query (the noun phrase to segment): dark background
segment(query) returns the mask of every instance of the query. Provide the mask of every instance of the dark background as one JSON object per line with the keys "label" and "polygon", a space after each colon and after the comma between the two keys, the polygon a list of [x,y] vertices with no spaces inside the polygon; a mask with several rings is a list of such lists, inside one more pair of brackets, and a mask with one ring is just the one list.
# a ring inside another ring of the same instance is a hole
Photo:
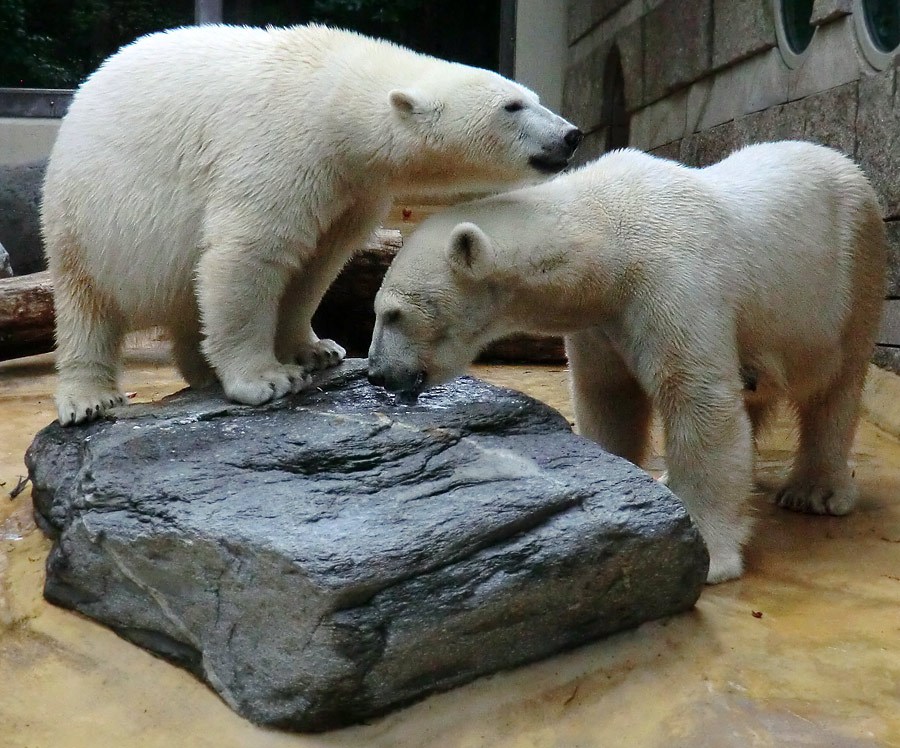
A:
{"label": "dark background", "polygon": [[[0,0],[0,87],[73,88],[83,81],[106,57],[145,33],[194,23],[194,0]],[[265,26],[319,22],[389,39],[421,52],[497,71],[500,9],[500,0],[225,0],[224,22]]]}

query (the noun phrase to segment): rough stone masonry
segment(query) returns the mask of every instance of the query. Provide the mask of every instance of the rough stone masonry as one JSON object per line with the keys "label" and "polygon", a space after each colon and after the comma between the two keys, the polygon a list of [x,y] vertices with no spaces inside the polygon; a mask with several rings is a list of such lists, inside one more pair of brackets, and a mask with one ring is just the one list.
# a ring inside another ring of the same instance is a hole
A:
{"label": "rough stone masonry", "polygon": [[688,609],[702,590],[709,558],[698,534],[676,497],[640,469],[572,433],[560,413],[519,393],[465,378],[425,394],[417,406],[401,406],[366,383],[364,362],[355,360],[321,376],[314,389],[259,408],[229,404],[216,392],[183,391],[156,404],[127,406],[86,427],[62,429],[55,423],[39,432],[27,454],[37,518],[56,542],[48,560],[45,594],[50,601],[79,611],[202,678],[239,713],[259,724],[312,732],[352,724],[438,691],[585,643],[608,633]]}

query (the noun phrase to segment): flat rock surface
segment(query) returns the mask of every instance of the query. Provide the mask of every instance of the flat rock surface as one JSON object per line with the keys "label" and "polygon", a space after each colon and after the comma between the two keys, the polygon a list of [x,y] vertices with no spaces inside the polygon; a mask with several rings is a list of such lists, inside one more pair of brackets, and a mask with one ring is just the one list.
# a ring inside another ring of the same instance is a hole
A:
{"label": "flat rock surface", "polygon": [[401,406],[365,381],[364,361],[348,361],[301,395],[258,408],[229,404],[214,392],[181,392],[158,403],[120,408],[109,419],[80,428],[47,427],[38,434],[27,455],[37,516],[56,541],[48,561],[45,595],[53,602],[76,609],[201,677],[234,709],[257,723],[300,730],[320,730],[354,723],[424,696],[692,606],[702,589],[708,559],[700,538],[677,499],[647,474],[574,435],[558,412],[524,395],[465,378],[424,394],[417,406]]}

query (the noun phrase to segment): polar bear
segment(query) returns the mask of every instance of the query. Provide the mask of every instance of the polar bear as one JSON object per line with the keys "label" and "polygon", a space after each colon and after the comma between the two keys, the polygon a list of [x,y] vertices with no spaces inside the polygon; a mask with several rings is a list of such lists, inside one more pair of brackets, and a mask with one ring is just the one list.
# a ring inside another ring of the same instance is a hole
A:
{"label": "polar bear", "polygon": [[396,193],[437,194],[485,191],[542,180],[566,167],[582,136],[577,128],[540,105],[536,94],[494,73],[421,55],[384,41],[316,25],[266,29],[213,26],[183,28],[145,36],[108,59],[76,92],[51,154],[44,187],[41,223],[55,288],[59,381],[56,399],[60,423],[67,425],[92,418],[124,400],[116,382],[122,333],[153,325],[169,327],[177,366],[190,385],[202,385],[217,376],[230,399],[255,405],[303,387],[310,369],[339,362],[345,350],[314,333],[309,322],[323,294],[353,250],[360,247],[385,216]]}
{"label": "polar bear", "polygon": [[633,150],[615,151],[580,169],[541,185],[454,207],[425,221],[394,260],[376,297],[376,324],[369,356],[370,381],[408,396],[460,374],[486,343],[511,332],[565,334],[577,431],[636,464],[646,455],[651,408],[656,407],[664,426],[669,486],[693,516],[710,550],[710,584],[742,575],[741,549],[752,524],[743,506],[751,489],[754,435],[779,397],[786,397],[799,414],[799,447],[792,473],[776,497],[781,507],[836,516],[850,512],[856,496],[847,463],[863,384],[881,312],[885,270],[885,237],[876,196],[859,169],[849,159],[827,148],[797,141],[752,145],[707,168],[694,169]]}

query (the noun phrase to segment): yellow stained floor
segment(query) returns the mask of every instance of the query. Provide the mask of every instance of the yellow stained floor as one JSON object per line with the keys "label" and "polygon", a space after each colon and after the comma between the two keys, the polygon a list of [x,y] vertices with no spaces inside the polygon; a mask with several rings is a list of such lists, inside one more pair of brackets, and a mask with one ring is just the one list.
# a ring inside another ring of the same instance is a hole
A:
{"label": "yellow stained floor", "polygon": [[[41,595],[44,563],[50,544],[34,526],[28,487],[13,501],[7,495],[24,471],[22,456],[36,431],[52,419],[52,357],[41,356],[0,365],[0,748],[150,747],[443,748],[583,748],[625,746],[716,748],[727,746],[900,746],[900,441],[878,426],[880,410],[900,401],[900,380],[881,376],[856,440],[854,460],[862,497],[858,511],[846,518],[806,517],[776,509],[763,489],[752,500],[759,524],[747,551],[747,574],[742,580],[706,588],[693,612],[642,627],[531,666],[492,676],[401,710],[371,724],[322,735],[299,736],[256,728],[232,712],[212,691],[185,672],[150,655],[89,620],[45,603]],[[563,370],[559,368],[497,367],[476,370],[483,378],[526,391],[570,414]],[[183,386],[157,350],[131,351],[125,381],[138,400],[156,399]],[[757,478],[770,489],[787,470],[792,444],[791,424],[784,416],[762,446]]]}

